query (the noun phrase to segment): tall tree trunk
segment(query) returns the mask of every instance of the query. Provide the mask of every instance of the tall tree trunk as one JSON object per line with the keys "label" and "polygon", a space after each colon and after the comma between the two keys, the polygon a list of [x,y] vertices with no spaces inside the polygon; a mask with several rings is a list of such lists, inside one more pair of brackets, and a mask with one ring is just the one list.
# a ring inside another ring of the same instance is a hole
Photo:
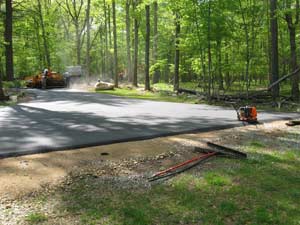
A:
{"label": "tall tree trunk", "polygon": [[89,82],[90,76],[90,31],[91,27],[90,22],[90,4],[91,0],[87,0],[86,18],[87,24],[87,40],[86,45],[87,43],[86,48],[86,70],[88,82]]}
{"label": "tall tree trunk", "polygon": [[34,20],[36,40],[37,47],[39,59],[39,68],[43,68],[43,65],[45,65],[45,57],[44,59],[42,50],[40,37],[39,32],[40,31],[38,22],[36,18],[34,16]]}
{"label": "tall tree trunk", "polygon": [[118,60],[117,43],[117,36],[116,19],[116,13],[115,0],[112,0],[112,4],[113,22],[113,33],[114,51],[114,83],[115,87],[118,87]]}
{"label": "tall tree trunk", "polygon": [[225,74],[225,82],[227,90],[229,87],[230,89],[230,74],[228,69],[229,63],[229,55],[228,51],[226,51],[225,58],[226,71]]}
{"label": "tall tree trunk", "polygon": [[130,33],[131,29],[130,12],[130,6],[131,0],[126,0],[126,37],[127,55],[127,71],[128,81],[131,82],[132,82],[133,79],[132,74],[132,68],[131,51],[131,35],[130,37],[131,31]]}
{"label": "tall tree trunk", "polygon": [[175,59],[174,82],[174,91],[178,91],[179,87],[179,72],[180,56],[180,52],[179,47],[180,41],[179,37],[180,35],[180,31],[181,27],[180,26],[180,21],[179,14],[180,13],[176,12],[175,25]]}
{"label": "tall tree trunk", "polygon": [[[278,55],[278,25],[276,12],[277,8],[277,0],[270,0],[270,23],[271,43],[271,51],[270,57],[271,74],[270,85],[279,79],[279,74]],[[279,97],[279,84],[272,88],[272,95],[274,100]]]}
{"label": "tall tree trunk", "polygon": [[222,42],[220,37],[217,41],[217,52],[218,68],[218,76],[219,86],[219,90],[224,90],[224,86],[223,83],[224,81],[222,71]]}
{"label": "tall tree trunk", "polygon": [[101,42],[100,46],[101,64],[101,70],[99,70],[99,72],[101,71],[101,75],[104,76],[106,68],[106,62],[105,57],[106,53],[105,44],[105,33],[101,31],[100,32],[100,44]]}
{"label": "tall tree trunk", "polygon": [[[297,51],[296,44],[296,31],[295,27],[291,27],[289,30],[290,34],[290,46],[291,62],[291,67],[292,71],[294,71],[298,68],[297,61],[297,56],[296,49]],[[299,74],[296,75],[292,77],[292,96],[293,100],[298,101],[299,101],[299,77],[298,79]]]}
{"label": "tall tree trunk", "polygon": [[[290,64],[292,71],[296,71],[298,69],[297,60],[297,55],[296,50],[297,52],[296,39],[296,26],[299,22],[299,0],[296,0],[296,15],[295,22],[293,22],[292,13],[293,12],[288,11],[285,15],[285,17],[288,27],[290,39]],[[299,73],[292,77],[292,92],[291,90],[292,97],[294,101],[299,101]],[[291,9],[291,2],[287,0],[287,9]]]}
{"label": "tall tree trunk", "polygon": [[245,56],[246,61],[245,76],[244,80],[246,84],[247,99],[248,99],[250,83],[249,81],[249,77],[250,59],[251,59],[250,52],[250,42],[249,27],[247,23],[245,14],[242,4],[242,2],[243,1],[239,0],[240,9],[242,13],[242,16],[243,26],[245,37],[246,51]]}
{"label": "tall tree trunk", "polygon": [[249,76],[250,60],[250,46],[249,33],[247,24],[246,23],[244,29],[246,40],[246,64],[245,77],[246,85],[247,97],[249,93],[249,85],[250,87]]}
{"label": "tall tree trunk", "polygon": [[2,80],[2,76],[0,73],[0,101],[6,100],[6,98],[4,94]]}
{"label": "tall tree trunk", "polygon": [[[134,21],[134,57],[133,64],[134,62],[133,69],[133,86],[137,87],[138,85],[137,75],[138,69],[138,56],[139,38],[139,24],[137,16],[135,16]],[[138,0],[135,0],[134,5],[135,12],[138,4]]]}
{"label": "tall tree trunk", "polygon": [[[157,1],[154,1],[153,6],[153,10],[154,14],[153,21],[154,25],[153,23],[153,62],[156,63],[157,63],[158,55],[157,48],[158,50],[158,5]],[[156,66],[153,76],[153,84],[158,83],[160,79],[160,71]]]}
{"label": "tall tree trunk", "polygon": [[81,37],[79,29],[79,25],[77,21],[75,25],[76,41],[76,51],[77,61],[77,65],[81,65]]}
{"label": "tall tree trunk", "polygon": [[106,76],[107,61],[108,55],[108,26],[107,9],[106,0],[103,0],[104,19],[104,27],[105,43],[105,47],[103,57],[104,57],[103,70],[103,75]]}
{"label": "tall tree trunk", "polygon": [[[108,6],[108,31],[109,45],[109,49],[111,49],[113,47],[112,40],[111,23],[111,9],[109,5]],[[109,60],[110,62],[109,69],[111,73],[111,78],[114,79],[114,61],[112,60],[112,56],[110,53],[110,60]]]}
{"label": "tall tree trunk", "polygon": [[7,79],[11,81],[12,80],[14,79],[13,60],[13,49],[12,30],[12,16],[13,12],[12,5],[12,0],[6,0],[6,5],[5,24],[5,30],[4,35],[5,45],[6,65],[6,75]]}
{"label": "tall tree trunk", "polygon": [[198,84],[198,87],[202,87],[204,92],[205,90],[206,92],[206,81],[205,83],[206,77],[206,66],[205,61],[206,61],[205,57],[206,55],[204,50],[202,46],[200,46],[200,57],[202,73],[201,74],[201,78]]}
{"label": "tall tree trunk", "polygon": [[150,26],[150,5],[146,5],[145,7],[146,13],[146,29],[145,46],[145,90],[150,90],[150,78],[149,74],[150,62]]}
{"label": "tall tree trunk", "polygon": [[213,86],[212,69],[212,65],[211,42],[211,1],[209,1],[208,6],[208,30],[207,35],[208,47],[207,52],[208,50],[208,77],[209,81],[208,86],[208,95],[210,99],[212,88],[213,90]]}
{"label": "tall tree trunk", "polygon": [[111,27],[111,9],[109,5],[108,6],[108,10],[107,8],[108,12],[108,17],[107,15],[108,19],[108,29],[109,43],[110,49],[112,46],[112,42]]}
{"label": "tall tree trunk", "polygon": [[47,65],[45,66],[48,68],[52,67],[51,66],[50,54],[48,46],[48,41],[46,35],[45,26],[43,16],[42,8],[40,0],[37,0],[38,4],[39,13],[39,17],[42,30],[42,35],[43,39],[44,49],[46,60]]}

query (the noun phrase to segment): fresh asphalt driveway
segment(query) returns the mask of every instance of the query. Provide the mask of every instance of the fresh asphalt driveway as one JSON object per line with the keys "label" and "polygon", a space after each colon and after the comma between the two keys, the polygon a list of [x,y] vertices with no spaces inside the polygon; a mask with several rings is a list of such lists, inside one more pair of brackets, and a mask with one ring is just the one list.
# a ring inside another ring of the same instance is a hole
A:
{"label": "fresh asphalt driveway", "polygon": [[[137,140],[182,133],[194,131],[206,131],[215,129],[219,129],[242,125],[241,123],[237,121],[236,113],[233,109],[204,105],[173,103],[139,100],[87,92],[72,90],[63,89],[59,90],[29,90],[37,96],[36,99],[28,103],[24,103],[9,107],[0,108],[0,158],[35,153],[92,146],[126,141]],[[260,122],[284,119],[291,117],[299,117],[299,114],[293,114],[261,112],[259,115]]]}

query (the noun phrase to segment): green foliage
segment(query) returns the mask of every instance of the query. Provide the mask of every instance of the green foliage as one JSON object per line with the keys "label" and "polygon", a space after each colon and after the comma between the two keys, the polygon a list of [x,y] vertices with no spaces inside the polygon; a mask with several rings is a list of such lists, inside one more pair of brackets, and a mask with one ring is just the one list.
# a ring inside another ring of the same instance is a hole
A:
{"label": "green foliage", "polygon": [[35,212],[33,213],[31,213],[25,217],[25,220],[30,224],[38,224],[44,222],[48,220],[47,216],[41,213]]}
{"label": "green foliage", "polygon": [[4,81],[3,84],[3,88],[22,88],[26,87],[26,82],[22,80],[17,80],[13,81]]}
{"label": "green foliage", "polygon": [[[162,1],[158,0],[158,12],[157,61],[152,59],[150,71],[152,76],[155,70],[160,70],[160,81],[170,82],[174,76],[175,33],[174,16],[177,12],[180,16],[181,29],[180,40],[180,77],[182,82],[197,82],[201,79],[205,92],[211,79],[213,88],[218,89],[220,81],[219,76],[222,75],[227,90],[239,92],[245,90],[246,76],[246,70],[249,74],[250,88],[259,82],[265,86],[269,83],[269,18],[268,14],[269,6],[266,1],[226,0],[200,1],[194,0]],[[79,49],[81,65],[85,67],[86,43],[86,37],[85,18],[86,4],[84,0],[82,6],[78,3],[74,9],[71,0],[59,1],[42,1],[42,12],[46,33],[46,40],[49,49],[53,70],[63,72],[67,66],[77,64],[77,46],[79,40]],[[14,5],[14,67],[16,77],[28,76],[45,67],[45,52],[37,2],[28,0],[15,0]],[[92,0],[91,15],[91,63],[89,68],[94,76],[106,78],[111,77],[111,73],[113,58],[112,33],[112,25],[107,23],[111,14],[111,1],[96,0]],[[279,27],[280,74],[285,74],[289,72],[289,64],[290,50],[285,13],[291,13],[295,18],[296,10],[279,1],[277,14]],[[144,68],[145,32],[145,4],[150,4],[151,10],[151,27],[154,22],[152,0],[140,2],[135,9],[132,4],[130,10],[131,30],[134,18],[138,19],[139,29],[138,81],[143,81]],[[117,24],[119,71],[128,71],[127,64],[125,24],[125,1],[116,1],[117,7]],[[5,74],[4,58],[3,20],[0,20],[0,37],[0,73]],[[290,94],[290,85],[285,85],[283,94]],[[133,32],[130,36],[132,45],[131,50],[133,54]],[[77,40],[76,24],[79,28],[79,39]],[[1,17],[4,17],[4,5],[2,5]],[[78,18],[74,19],[75,12],[79,13]],[[153,45],[154,36],[152,31],[151,40]],[[71,15],[68,11],[67,2],[70,7]],[[212,69],[209,75],[209,63]],[[299,42],[298,34],[295,42]],[[209,53],[211,57],[211,64],[209,60]],[[153,57],[153,51],[149,54]],[[297,35],[299,27],[297,26]],[[238,89],[234,88],[238,85]]]}

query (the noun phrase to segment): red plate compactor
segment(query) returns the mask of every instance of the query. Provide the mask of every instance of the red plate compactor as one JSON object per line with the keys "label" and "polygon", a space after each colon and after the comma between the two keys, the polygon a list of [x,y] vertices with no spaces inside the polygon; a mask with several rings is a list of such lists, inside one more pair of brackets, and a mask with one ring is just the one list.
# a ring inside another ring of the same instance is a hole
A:
{"label": "red plate compactor", "polygon": [[236,109],[238,120],[243,122],[254,123],[258,123],[257,116],[257,112],[256,107],[252,106],[244,106],[246,107],[241,107],[237,109]]}

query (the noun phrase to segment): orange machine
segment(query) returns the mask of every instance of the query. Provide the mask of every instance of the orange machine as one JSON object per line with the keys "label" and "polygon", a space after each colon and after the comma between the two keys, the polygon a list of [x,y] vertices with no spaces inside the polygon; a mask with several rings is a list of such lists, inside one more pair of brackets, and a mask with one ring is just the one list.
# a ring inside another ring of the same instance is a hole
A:
{"label": "orange machine", "polygon": [[237,111],[238,120],[250,123],[257,123],[257,112],[256,107],[252,106],[246,106],[244,107],[240,107]]}
{"label": "orange machine", "polygon": [[51,88],[65,87],[68,85],[64,76],[56,72],[52,72],[51,70],[48,70],[47,73],[40,73],[40,74],[28,77],[25,78],[26,83],[27,87],[32,88],[44,88],[42,89]]}

